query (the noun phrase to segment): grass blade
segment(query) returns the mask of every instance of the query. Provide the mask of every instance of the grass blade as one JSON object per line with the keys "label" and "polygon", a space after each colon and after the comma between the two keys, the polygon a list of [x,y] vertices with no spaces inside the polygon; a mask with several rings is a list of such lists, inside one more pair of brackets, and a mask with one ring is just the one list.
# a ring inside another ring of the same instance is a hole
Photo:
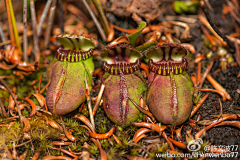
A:
{"label": "grass blade", "polygon": [[19,36],[16,24],[15,16],[14,13],[11,0],[9,0],[9,5],[11,17],[13,29],[15,38],[16,45],[18,46],[19,51],[20,55],[22,52],[22,48],[19,40]]}
{"label": "grass blade", "polygon": [[97,9],[98,13],[99,13],[100,17],[99,17],[101,22],[102,22],[103,27],[107,35],[109,35],[110,31],[110,26],[105,15],[101,4],[99,0],[92,0],[92,1]]}
{"label": "grass blade", "polygon": [[10,44],[15,45],[16,44],[14,36],[13,28],[12,23],[10,10],[9,5],[9,0],[5,0],[7,12],[8,18],[9,27],[10,37],[12,43]]}

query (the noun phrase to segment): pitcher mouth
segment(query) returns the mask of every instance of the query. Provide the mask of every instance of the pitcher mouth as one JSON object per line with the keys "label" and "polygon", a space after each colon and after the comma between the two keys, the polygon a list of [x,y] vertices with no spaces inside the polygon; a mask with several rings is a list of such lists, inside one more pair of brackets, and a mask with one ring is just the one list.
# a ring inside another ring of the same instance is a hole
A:
{"label": "pitcher mouth", "polygon": [[188,64],[186,59],[185,56],[187,56],[187,50],[183,47],[177,44],[163,44],[165,45],[161,45],[154,47],[148,51],[146,55],[149,59],[149,60],[148,64],[151,71],[157,74],[161,75],[166,76],[170,75],[170,73],[175,74],[175,75],[180,74],[187,70]]}
{"label": "pitcher mouth", "polygon": [[69,62],[76,62],[83,61],[89,58],[93,55],[93,49],[95,46],[95,44],[88,38],[80,35],[72,34],[60,34],[56,36],[56,39],[61,43],[62,47],[58,48],[55,54],[55,56],[59,61],[63,61],[65,60]]}
{"label": "pitcher mouth", "polygon": [[60,61],[64,61],[65,58],[68,62],[76,62],[83,61],[89,58],[93,55],[93,49],[91,48],[87,51],[78,51],[69,49],[65,49],[61,47],[59,48],[58,48],[55,54],[55,57]]}
{"label": "pitcher mouth", "polygon": [[103,62],[103,67],[104,71],[109,73],[113,75],[120,75],[120,70],[121,70],[123,74],[130,74],[140,69],[140,60],[138,60],[134,63],[131,63],[119,62],[115,64],[108,64],[107,62]]}
{"label": "pitcher mouth", "polygon": [[107,47],[103,50],[101,55],[104,62],[103,63],[103,69],[106,70],[104,71],[113,75],[120,75],[120,71],[121,72],[124,74],[130,74],[140,69],[140,59],[142,56],[140,52],[136,49],[128,45],[114,45],[116,46]]}
{"label": "pitcher mouth", "polygon": [[182,58],[182,62],[173,62],[175,61],[167,62],[162,62],[156,63],[152,61],[154,60],[150,59],[148,63],[148,64],[151,71],[157,74],[165,76],[171,75],[169,74],[172,73],[175,75],[180,74],[187,70],[188,63],[187,62],[186,58]]}

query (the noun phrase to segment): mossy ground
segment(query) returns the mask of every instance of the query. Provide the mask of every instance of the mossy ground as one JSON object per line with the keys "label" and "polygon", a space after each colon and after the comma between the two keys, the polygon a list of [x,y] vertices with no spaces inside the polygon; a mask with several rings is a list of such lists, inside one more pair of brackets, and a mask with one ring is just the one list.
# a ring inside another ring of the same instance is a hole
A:
{"label": "mossy ground", "polygon": [[[52,127],[47,123],[47,119],[52,119],[62,126],[60,117],[51,116],[43,112],[41,116],[36,115],[29,119],[31,128],[27,134],[22,132],[24,125],[22,126],[18,118],[11,128],[5,127],[0,127],[0,153],[4,153],[3,144],[5,143],[10,150],[15,144],[18,156],[28,149],[27,159],[31,159],[36,151],[41,150],[40,159],[48,154],[56,156],[60,155],[67,156],[66,154],[51,148],[54,147],[59,148],[59,146],[54,146],[51,141],[61,141],[60,137],[65,136],[64,132],[60,132],[60,130]],[[136,144],[131,140],[138,128],[133,126],[123,128],[118,126],[114,134],[119,138],[122,143],[121,145],[116,142],[112,136],[108,139],[104,139],[100,140],[101,145],[103,150],[105,150],[109,159],[118,159],[126,154],[137,156],[141,156],[141,151],[146,147],[141,141]],[[82,152],[84,143],[87,142],[90,146],[89,150],[91,157],[99,159],[100,157],[100,153],[97,146],[90,140],[90,137],[85,128],[78,126],[85,124],[80,121],[69,116],[63,116],[64,123],[67,129],[73,130],[73,136],[78,139],[69,146],[61,146],[62,149],[66,149],[70,148],[72,152],[77,153]],[[38,82],[33,85],[30,83],[39,78],[43,74],[41,89],[48,83],[45,77],[45,69],[42,69],[37,72],[31,74],[23,79],[16,79],[11,70],[5,70],[7,71],[0,70],[0,75],[11,75],[12,79],[5,79],[10,88],[17,87],[16,94],[19,98],[23,98],[35,92],[38,86]],[[109,131],[114,125],[107,117],[102,107],[99,107],[95,117],[96,133],[103,134]],[[155,152],[160,152],[159,147],[167,150],[168,146],[165,144],[158,144],[156,148],[149,151],[149,157],[155,157]],[[31,107],[25,107],[22,111],[22,116],[28,117],[31,111]],[[89,114],[86,106],[84,110],[74,114],[81,114],[89,118]],[[9,124],[13,121],[10,120],[2,122],[5,118],[1,117],[0,118],[0,124]],[[1,90],[0,97],[9,97],[9,94],[5,91]],[[37,105],[39,105],[39,103],[33,95],[30,99]],[[8,101],[4,99],[4,105],[8,106]],[[24,138],[25,134],[29,135],[29,139]],[[46,90],[42,95],[46,96]],[[143,116],[141,113],[139,121]],[[20,102],[24,104],[24,101]]]}
{"label": "mossy ground", "polygon": [[[60,132],[59,130],[51,127],[47,122],[46,117],[36,115],[29,120],[31,127],[30,131],[27,133],[30,135],[30,139],[23,139],[24,133],[21,132],[23,128],[18,119],[11,128],[12,129],[7,129],[7,127],[0,127],[0,133],[1,137],[0,142],[6,144],[8,148],[12,148],[14,142],[16,147],[21,144],[29,141],[30,142],[17,148],[18,155],[22,154],[28,148],[28,154],[27,159],[31,159],[34,153],[40,149],[41,153],[40,158],[45,156],[48,154],[56,156],[62,155],[63,156],[69,156],[61,152],[53,149],[52,150],[52,146],[57,148],[60,146],[53,146],[52,141],[61,141],[59,136],[65,136],[65,134]],[[126,154],[137,156],[141,156],[141,152],[145,145],[141,142],[135,144],[132,140],[133,137],[138,128],[133,126],[126,128],[122,128],[118,126],[114,134],[119,138],[122,143],[121,145],[116,142],[112,136],[109,140],[105,139],[100,140],[101,145],[103,150],[105,150],[108,156],[108,159],[118,159]],[[63,117],[63,120],[67,129],[73,130],[73,136],[77,138],[76,142],[74,142],[69,146],[61,146],[62,149],[66,149],[70,148],[73,152],[78,153],[82,151],[84,143],[87,142],[90,146],[89,151],[92,157],[99,159],[100,157],[100,153],[97,146],[91,141],[86,129],[78,125],[84,124],[78,120],[74,119],[70,117]],[[114,125],[106,116],[101,107],[97,113],[95,118],[96,128],[96,133],[102,134],[108,132]],[[150,151],[149,157],[155,157],[155,152],[160,152],[159,147],[164,148],[165,152],[168,148],[165,143],[164,145],[158,144],[156,149]],[[59,117],[49,117],[49,119],[53,119],[61,125],[61,121]],[[28,113],[24,115],[27,116],[30,112],[27,110],[23,111]],[[1,117],[0,121],[5,119]],[[6,121],[5,123],[10,123],[10,121]],[[1,152],[5,151],[0,149],[0,153]]]}

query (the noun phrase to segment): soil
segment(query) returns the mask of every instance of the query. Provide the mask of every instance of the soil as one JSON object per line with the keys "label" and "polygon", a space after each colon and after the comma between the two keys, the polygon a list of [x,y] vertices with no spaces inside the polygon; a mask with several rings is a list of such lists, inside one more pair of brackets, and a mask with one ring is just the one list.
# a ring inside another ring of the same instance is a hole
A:
{"label": "soil", "polygon": [[[237,76],[239,72],[239,66],[234,67],[228,66],[225,73],[221,72],[214,74],[214,70],[215,71],[220,68],[220,61],[216,60],[211,70],[210,74],[223,86],[233,99],[233,101],[222,101],[222,114],[240,114],[240,110],[236,108],[240,105],[239,94],[235,91],[240,88],[240,80]],[[240,143],[240,132],[239,128],[227,126],[221,126],[219,127],[214,127],[207,131],[203,139],[210,142],[211,144],[216,146],[237,145],[239,146]],[[222,17],[222,7],[225,2],[224,0],[214,0],[209,2],[213,8],[214,12],[211,12],[211,18],[217,26],[222,33],[227,34],[234,32],[234,23],[230,15],[227,15],[226,19],[222,20],[221,15]],[[198,114],[201,114],[201,120],[213,119],[212,115],[220,115],[220,105],[218,99],[221,99],[221,96],[215,93],[211,93],[206,100],[200,108],[192,118],[196,120]],[[193,36],[194,41],[191,41],[191,45],[192,43],[200,53],[206,53],[206,49],[202,41],[201,36],[199,36],[200,28],[196,27],[197,28],[191,28],[191,32]],[[205,81],[202,88],[213,88],[211,84],[206,80]],[[193,66],[189,70],[189,74],[197,70],[197,65]],[[202,65],[207,66],[205,65],[211,61],[202,61]],[[189,126],[187,126],[182,130],[190,130]],[[193,129],[192,133],[193,135],[198,132]],[[237,151],[240,153],[240,148],[238,147]],[[239,156],[234,159],[239,159],[240,155]],[[203,97],[204,95],[207,93],[203,93]],[[206,159],[211,159],[210,157]],[[214,54],[216,55],[216,51]]]}
{"label": "soil", "polygon": [[[240,105],[240,102],[239,95],[236,91],[240,86],[240,79],[236,77],[239,71],[239,67],[228,67],[227,71],[224,75],[222,72],[215,75],[214,78],[218,80],[218,81],[226,90],[231,96],[233,99],[233,101],[222,101],[222,113],[225,114],[240,114],[240,110],[235,107]],[[216,127],[212,128],[206,132],[206,134],[203,139],[210,142],[213,145],[217,146],[224,145],[222,146],[231,145],[239,145],[240,143],[240,132],[239,128],[232,127],[228,126],[218,126],[220,127]],[[213,119],[214,118],[210,115],[219,115],[220,113],[220,105],[218,99],[222,99],[221,98],[218,94],[211,93],[203,104],[197,112],[193,118],[194,119],[196,120],[198,114],[201,114],[201,120]],[[212,69],[212,72],[219,68],[219,61],[216,61]],[[203,86],[205,86],[202,88],[212,88],[211,84],[207,81],[206,80]],[[193,135],[198,132],[193,130]],[[186,126],[185,130],[191,129],[187,127]],[[238,153],[240,153],[240,150],[238,146]],[[235,159],[239,159],[240,155]]]}

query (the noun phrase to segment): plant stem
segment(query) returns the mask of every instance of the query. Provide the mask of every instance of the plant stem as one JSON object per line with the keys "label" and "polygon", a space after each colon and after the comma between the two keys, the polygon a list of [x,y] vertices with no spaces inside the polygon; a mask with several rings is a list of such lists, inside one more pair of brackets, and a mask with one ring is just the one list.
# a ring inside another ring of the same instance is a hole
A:
{"label": "plant stem", "polygon": [[39,24],[37,30],[37,35],[40,36],[41,35],[42,27],[43,24],[45,20],[49,9],[52,2],[52,0],[48,0],[44,8],[43,12],[39,21]]}
{"label": "plant stem", "polygon": [[208,11],[205,7],[202,7],[202,9],[208,21],[215,32],[225,41],[232,50],[233,51],[230,51],[234,53],[235,51],[235,47],[233,43],[220,31],[212,20]]}
{"label": "plant stem", "polygon": [[[5,36],[2,29],[1,24],[0,22],[0,35],[2,42],[6,42]],[[7,47],[8,46],[4,46],[5,50]]]}
{"label": "plant stem", "polygon": [[105,86],[106,85],[102,84],[98,95],[97,98],[96,102],[93,108],[93,115],[94,117],[96,113],[100,102],[102,97],[102,96]]}
{"label": "plant stem", "polygon": [[[8,44],[12,43],[11,39],[8,40],[7,40],[4,42],[0,43],[0,47]],[[31,36],[33,33],[31,30],[27,32],[27,36]],[[19,39],[22,40],[23,38],[23,36],[19,36]]]}
{"label": "plant stem", "polygon": [[1,109],[0,107],[1,112],[0,112],[2,117],[3,117],[7,118],[7,114],[3,104],[2,101],[1,97],[0,100],[0,105]]}
{"label": "plant stem", "polygon": [[102,5],[101,4],[99,0],[92,0],[92,1],[97,9],[98,13],[99,13],[100,17],[99,17],[101,22],[102,22],[103,27],[107,35],[109,35],[110,31],[110,27],[106,17],[103,11]]}
{"label": "plant stem", "polygon": [[92,124],[93,130],[95,130],[95,128],[94,117],[91,105],[91,101],[90,94],[89,85],[87,80],[86,73],[85,74],[85,79],[86,93],[87,100],[89,112],[91,124]]}
{"label": "plant stem", "polygon": [[86,1],[87,0],[82,0],[89,13],[93,20],[97,28],[98,29],[103,40],[106,41],[107,40],[105,32],[104,32],[102,27],[97,19],[91,9]]}
{"label": "plant stem", "polygon": [[5,0],[7,12],[8,18],[9,27],[10,37],[12,44],[13,45],[15,45],[16,44],[14,36],[13,28],[12,23],[10,10],[9,5],[9,0]]}
{"label": "plant stem", "polygon": [[11,0],[9,0],[9,5],[11,17],[13,28],[15,38],[16,46],[17,44],[19,51],[18,49],[20,55],[21,53],[22,55],[22,50],[21,45],[19,39],[18,30],[17,29],[15,17],[13,9]]}
{"label": "plant stem", "polygon": [[54,18],[56,6],[57,0],[53,0],[53,2],[50,10],[49,17],[47,24],[46,35],[45,35],[46,37],[44,43],[44,48],[47,48],[49,42],[51,31]]}
{"label": "plant stem", "polygon": [[32,24],[33,34],[34,48],[35,62],[36,60],[39,64],[40,60],[40,53],[39,44],[39,40],[37,35],[36,22],[36,14],[35,9],[34,0],[30,0],[30,6],[31,14]]}
{"label": "plant stem", "polygon": [[1,77],[0,80],[0,81],[5,87],[8,91],[12,97],[17,107],[18,112],[21,123],[23,125],[22,117],[21,110],[20,109],[17,101],[11,90],[6,83]]}
{"label": "plant stem", "polygon": [[27,0],[24,0],[23,11],[23,27],[24,25],[23,34],[23,58],[26,63],[28,61],[27,50],[28,45],[27,42],[28,42],[27,39]]}

